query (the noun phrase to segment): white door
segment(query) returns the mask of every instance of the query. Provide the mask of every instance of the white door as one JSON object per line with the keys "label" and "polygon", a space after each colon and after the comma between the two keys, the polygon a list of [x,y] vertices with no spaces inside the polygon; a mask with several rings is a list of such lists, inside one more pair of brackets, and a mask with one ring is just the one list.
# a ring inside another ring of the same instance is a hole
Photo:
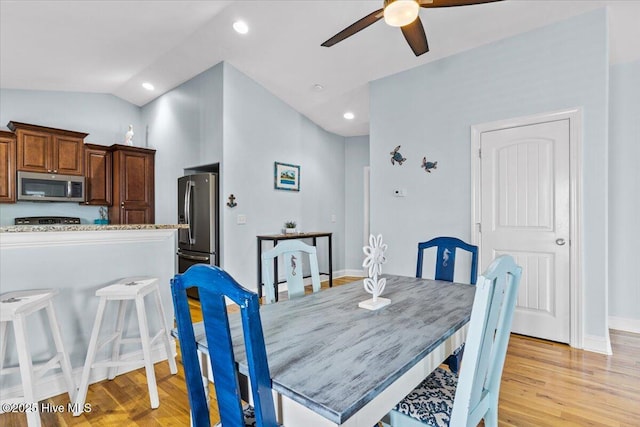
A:
{"label": "white door", "polygon": [[481,201],[481,269],[486,268],[494,257],[504,254],[511,254],[522,267],[523,271],[513,325],[513,332],[560,342],[570,342],[570,214],[570,177],[569,158],[570,148],[570,119],[565,119],[484,132],[480,135]]}

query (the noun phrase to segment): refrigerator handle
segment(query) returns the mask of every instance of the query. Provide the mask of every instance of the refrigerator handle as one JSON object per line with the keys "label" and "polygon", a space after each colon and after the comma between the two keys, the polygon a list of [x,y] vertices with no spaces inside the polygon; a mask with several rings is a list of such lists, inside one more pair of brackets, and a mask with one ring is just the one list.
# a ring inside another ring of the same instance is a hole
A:
{"label": "refrigerator handle", "polygon": [[187,181],[187,186],[185,194],[185,202],[184,200],[185,205],[184,210],[185,212],[186,222],[188,226],[189,244],[192,245],[196,242],[192,235],[191,214],[190,210],[191,198],[192,189],[194,185],[192,181]]}
{"label": "refrigerator handle", "polygon": [[209,262],[210,258],[211,257],[205,256],[188,255],[184,253],[183,253],[179,250],[178,249],[177,255],[182,258],[195,261],[208,262]]}

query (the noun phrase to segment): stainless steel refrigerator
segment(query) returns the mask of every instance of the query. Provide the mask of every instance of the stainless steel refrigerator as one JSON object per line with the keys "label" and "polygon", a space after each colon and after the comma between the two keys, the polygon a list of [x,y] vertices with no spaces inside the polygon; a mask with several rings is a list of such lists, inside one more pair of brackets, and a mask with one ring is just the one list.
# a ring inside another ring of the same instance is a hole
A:
{"label": "stainless steel refrigerator", "polygon": [[[211,173],[199,173],[178,178],[178,224],[188,224],[188,228],[178,230],[178,264],[179,274],[185,271],[192,265],[202,263],[213,265],[219,265],[219,242],[218,175]],[[186,293],[193,298],[198,298],[197,289],[191,289]]]}

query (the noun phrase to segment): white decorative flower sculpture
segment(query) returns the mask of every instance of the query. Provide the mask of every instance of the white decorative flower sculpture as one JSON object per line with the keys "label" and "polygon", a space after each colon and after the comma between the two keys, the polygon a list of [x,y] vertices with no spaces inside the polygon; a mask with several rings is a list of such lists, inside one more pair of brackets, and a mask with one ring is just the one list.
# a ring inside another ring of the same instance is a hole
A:
{"label": "white decorative flower sculpture", "polygon": [[364,281],[364,286],[365,290],[373,296],[372,300],[375,302],[377,301],[379,295],[381,295],[385,287],[386,283],[386,278],[381,278],[376,280],[371,278],[365,278]]}
{"label": "white decorative flower sculpture", "polygon": [[363,251],[366,256],[363,263],[363,267],[368,268],[369,277],[373,277],[382,273],[382,264],[386,263],[386,258],[384,253],[387,249],[387,245],[382,243],[382,235],[378,234],[377,238],[370,234],[369,242],[369,246],[364,246]]}
{"label": "white decorative flower sculpture", "polygon": [[372,298],[368,300],[359,303],[359,307],[371,310],[376,310],[389,304],[391,300],[384,298],[378,298],[384,290],[386,283],[386,278],[378,279],[378,275],[382,273],[382,264],[386,263],[385,253],[387,245],[383,244],[381,234],[376,237],[370,234],[369,242],[369,246],[364,246],[363,251],[366,256],[362,266],[368,269],[369,278],[364,279],[364,288],[366,292],[372,294]]}

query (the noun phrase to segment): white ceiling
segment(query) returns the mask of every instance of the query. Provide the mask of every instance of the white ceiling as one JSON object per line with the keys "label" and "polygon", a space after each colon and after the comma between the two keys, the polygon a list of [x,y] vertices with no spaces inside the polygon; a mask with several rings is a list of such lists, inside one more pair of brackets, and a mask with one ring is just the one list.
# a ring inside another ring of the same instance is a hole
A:
{"label": "white ceiling", "polygon": [[[382,0],[178,1],[0,1],[0,87],[5,88],[110,93],[141,106],[221,61],[228,62],[326,130],[345,136],[368,134],[368,82],[419,65],[604,6],[610,7],[611,63],[628,62],[640,59],[640,0],[605,1],[595,0],[512,0],[473,6],[421,10],[420,15],[425,27],[431,51],[419,57],[414,56],[399,30],[380,21],[348,39],[330,48],[320,47],[321,43],[350,24],[382,6]],[[236,34],[230,25],[237,19],[245,20],[251,29],[247,35]],[[347,122],[342,116],[347,109],[353,111],[357,118]],[[140,87],[143,81],[153,82],[155,90],[150,92]],[[314,89],[316,83],[325,87],[321,92]]]}

